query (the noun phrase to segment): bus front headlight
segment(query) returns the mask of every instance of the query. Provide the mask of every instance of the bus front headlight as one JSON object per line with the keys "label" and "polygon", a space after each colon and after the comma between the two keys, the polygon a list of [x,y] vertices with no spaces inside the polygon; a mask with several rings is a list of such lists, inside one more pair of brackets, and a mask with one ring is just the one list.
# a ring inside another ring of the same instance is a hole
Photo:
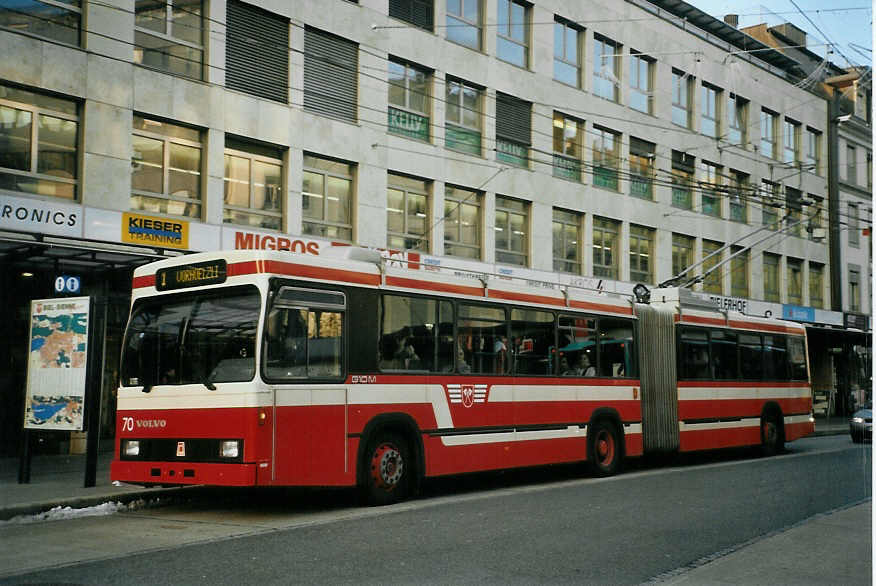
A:
{"label": "bus front headlight", "polygon": [[139,456],[140,452],[140,442],[137,440],[123,440],[123,454],[128,457],[135,457]]}
{"label": "bus front headlight", "polygon": [[239,452],[240,444],[239,440],[224,440],[220,442],[220,448],[219,453],[220,457],[225,458],[236,458],[239,456]]}

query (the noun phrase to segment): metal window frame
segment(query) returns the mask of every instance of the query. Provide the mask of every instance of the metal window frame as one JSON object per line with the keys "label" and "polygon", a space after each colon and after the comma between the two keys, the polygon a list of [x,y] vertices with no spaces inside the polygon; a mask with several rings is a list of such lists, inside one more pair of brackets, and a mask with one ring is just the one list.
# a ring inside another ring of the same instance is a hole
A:
{"label": "metal window frame", "polygon": [[[285,180],[284,165],[282,160],[237,149],[225,147],[223,153],[223,157],[227,155],[246,159],[249,163],[250,174],[248,183],[249,187],[249,203],[248,207],[237,206],[226,204],[223,197],[223,209],[238,211],[254,215],[279,218],[282,226],[283,213],[285,208],[282,194],[285,193]],[[259,210],[253,207],[253,201],[255,188],[252,178],[252,162],[261,162],[279,166],[281,171],[280,175],[281,179],[280,189],[281,193],[280,202],[281,207],[279,212],[274,212]],[[229,179],[223,176],[223,195],[224,197],[224,183]]]}

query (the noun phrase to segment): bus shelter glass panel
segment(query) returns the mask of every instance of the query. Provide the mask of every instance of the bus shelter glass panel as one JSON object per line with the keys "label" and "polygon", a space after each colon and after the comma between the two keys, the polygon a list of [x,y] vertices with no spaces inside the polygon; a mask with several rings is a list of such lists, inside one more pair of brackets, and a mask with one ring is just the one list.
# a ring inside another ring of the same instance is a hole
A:
{"label": "bus shelter glass panel", "polygon": [[549,375],[555,373],[554,362],[554,316],[552,312],[520,309],[513,309],[511,313],[511,348],[514,358],[514,372],[518,374],[535,375]]}
{"label": "bus shelter glass panel", "polygon": [[503,374],[509,372],[510,362],[508,355],[508,329],[504,309],[470,305],[460,305],[459,309],[457,346],[457,371],[462,373]]}
{"label": "bus shelter glass panel", "polygon": [[254,287],[223,289],[221,295],[214,292],[193,293],[147,300],[134,307],[123,347],[121,380],[124,386],[143,386],[147,388],[160,384],[176,385],[197,383],[238,382],[251,380],[255,372],[256,333],[261,302],[259,293]]}

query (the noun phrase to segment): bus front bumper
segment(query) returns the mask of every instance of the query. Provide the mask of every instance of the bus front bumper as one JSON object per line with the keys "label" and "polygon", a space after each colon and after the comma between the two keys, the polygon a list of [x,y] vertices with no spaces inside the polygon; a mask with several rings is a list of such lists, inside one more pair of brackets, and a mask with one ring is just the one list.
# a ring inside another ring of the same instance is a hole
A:
{"label": "bus front bumper", "polygon": [[257,463],[219,463],[148,461],[133,461],[115,460],[111,463],[110,480],[139,485],[203,485],[226,486],[255,486],[257,482]]}

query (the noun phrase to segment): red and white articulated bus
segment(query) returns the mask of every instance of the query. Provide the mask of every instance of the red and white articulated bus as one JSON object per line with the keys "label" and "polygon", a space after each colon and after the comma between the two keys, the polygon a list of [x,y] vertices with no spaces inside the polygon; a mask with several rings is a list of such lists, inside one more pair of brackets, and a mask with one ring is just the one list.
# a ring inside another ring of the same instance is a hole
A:
{"label": "red and white articulated bus", "polygon": [[650,452],[690,451],[760,444],[769,455],[814,430],[804,328],[793,323],[685,306],[679,289],[655,289],[649,303],[569,286],[537,287],[508,279],[474,278],[383,262],[379,252],[349,247],[345,259],[270,251],[230,251],[198,254],[155,262],[135,270],[131,313],[124,341],[118,398],[116,454],[111,469],[111,480],[147,485],[302,486],[358,486],[373,505],[399,501],[414,492],[423,478],[488,470],[584,461],[599,475],[615,474],[624,459]]}

